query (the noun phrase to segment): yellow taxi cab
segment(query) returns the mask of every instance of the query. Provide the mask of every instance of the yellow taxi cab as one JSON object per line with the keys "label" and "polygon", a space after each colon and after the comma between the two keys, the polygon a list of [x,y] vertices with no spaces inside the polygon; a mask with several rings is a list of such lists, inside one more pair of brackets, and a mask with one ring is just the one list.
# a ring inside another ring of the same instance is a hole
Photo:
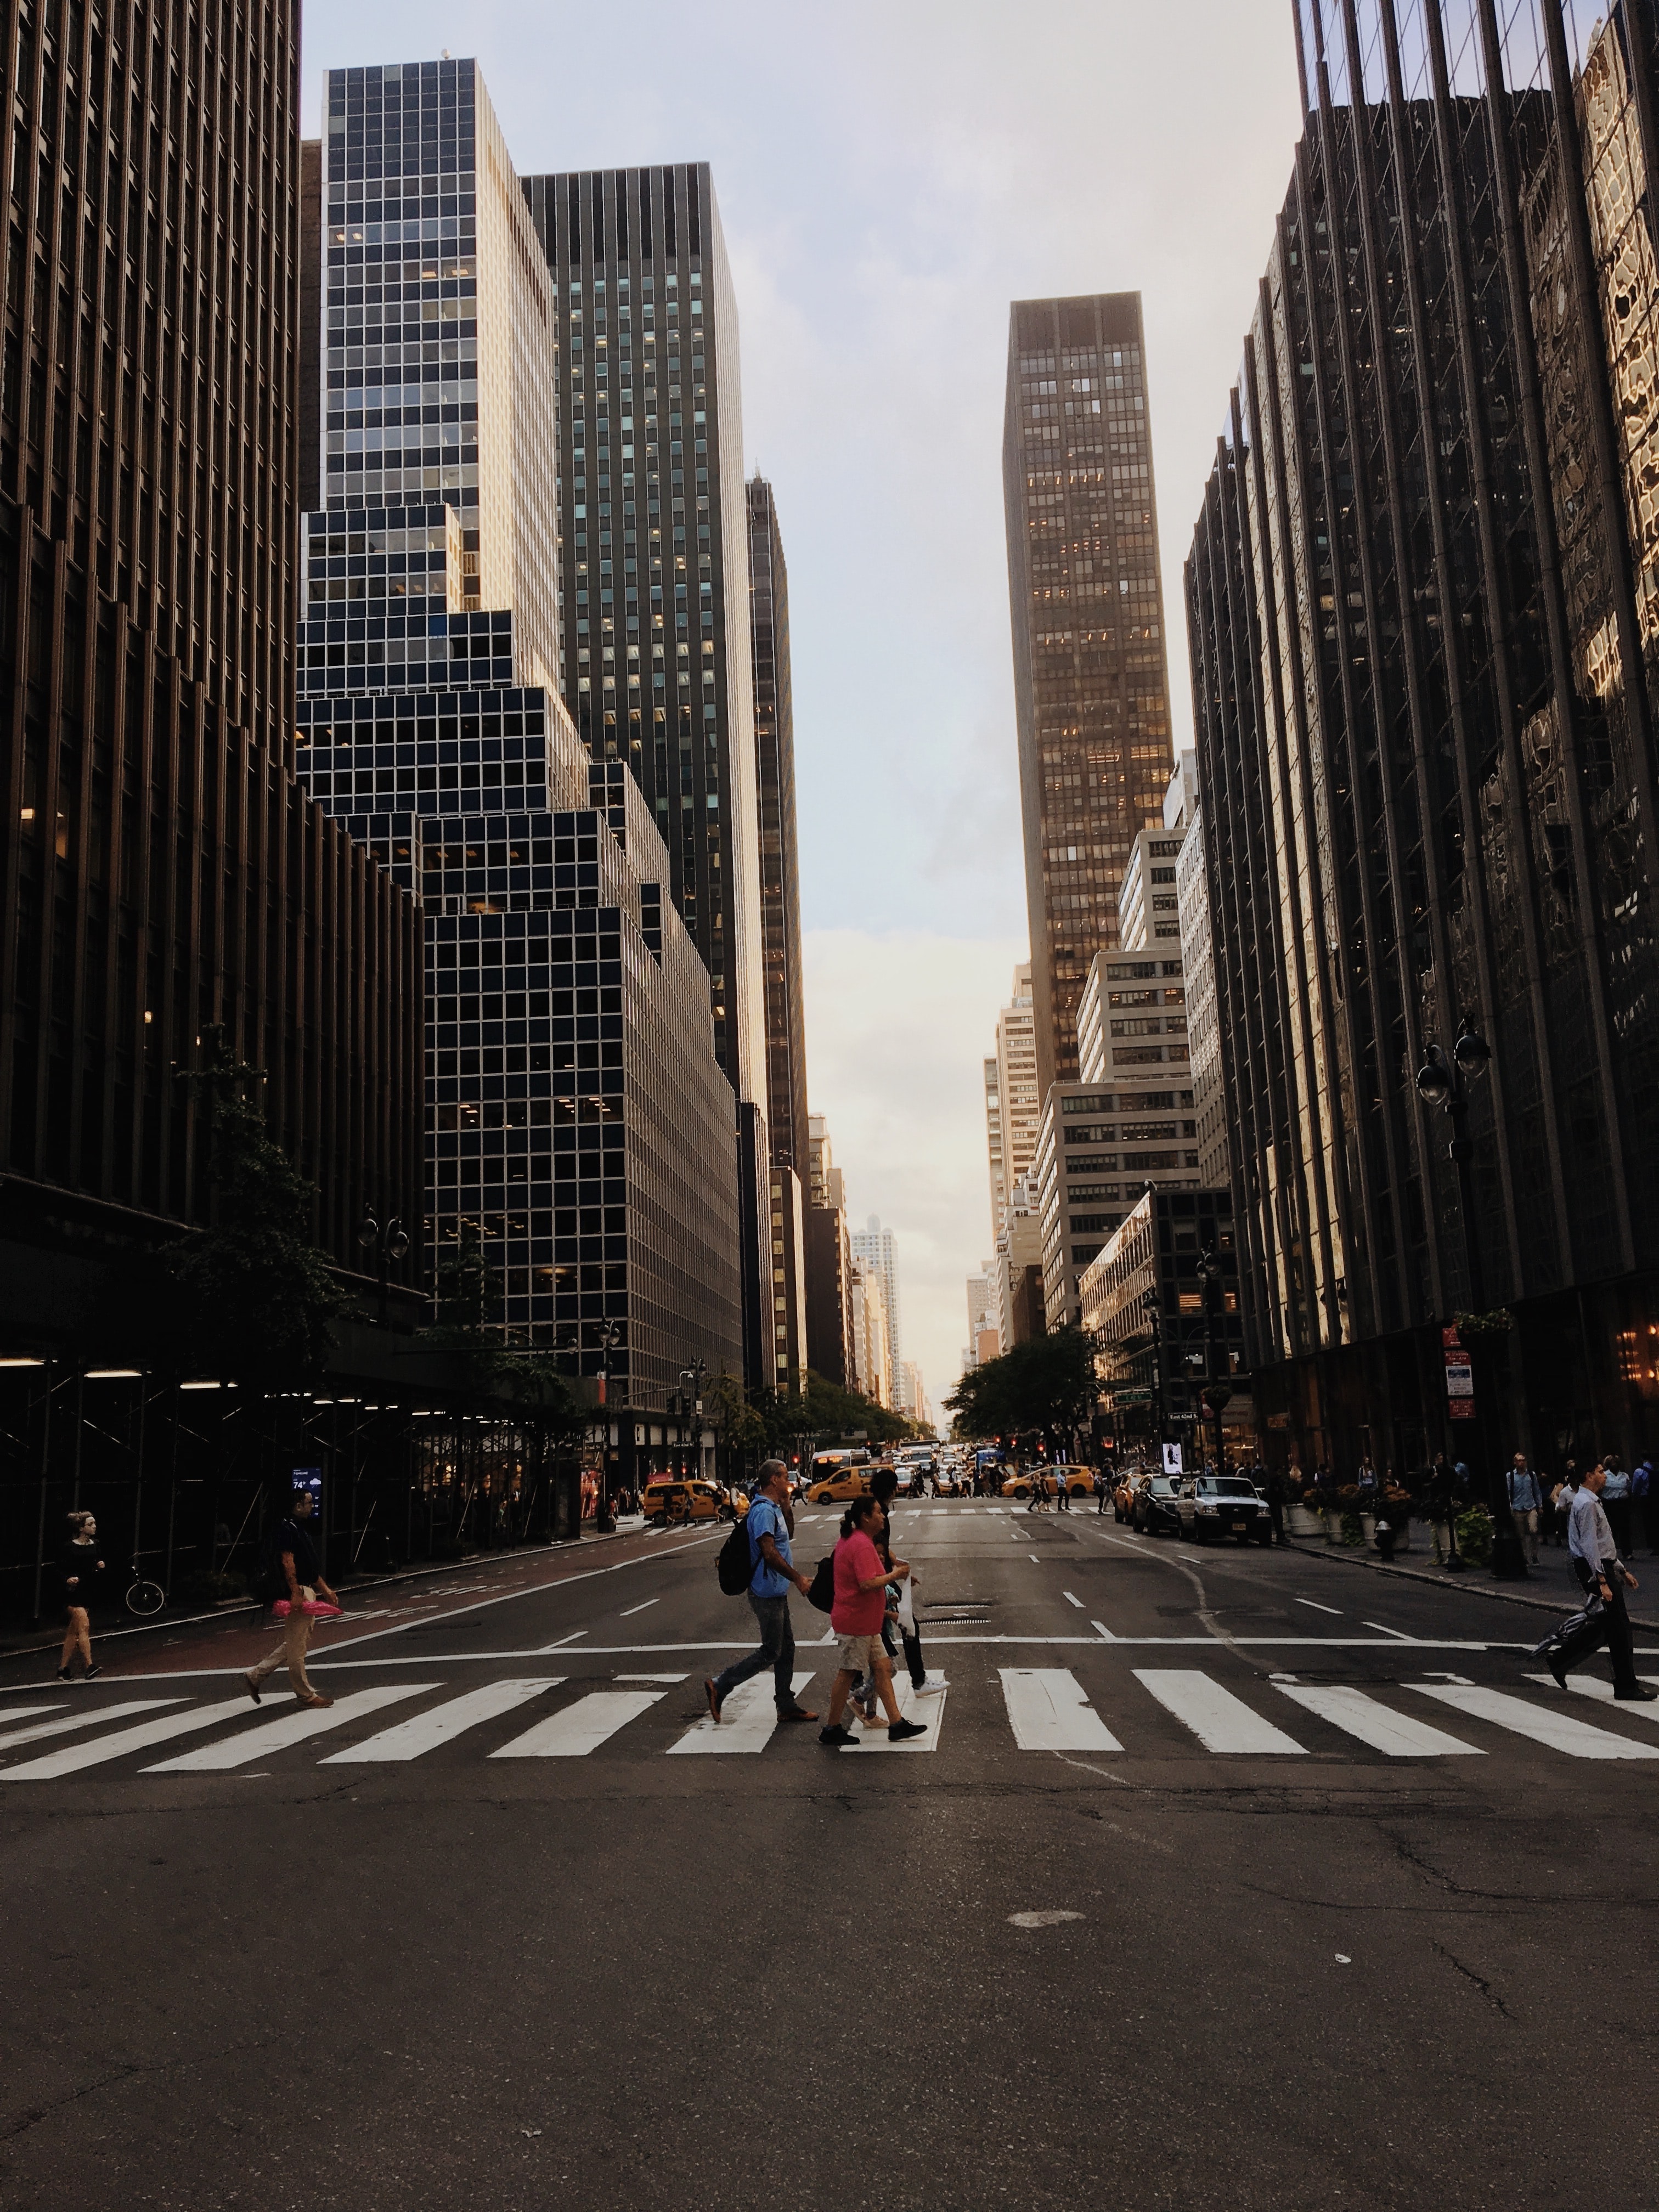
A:
{"label": "yellow taxi cab", "polygon": [[1062,1480],[1070,1498],[1093,1497],[1094,1471],[1087,1467],[1068,1464],[1020,1470],[1003,1482],[1001,1495],[1024,1500],[1036,1492],[1050,1498],[1057,1496]]}
{"label": "yellow taxi cab", "polygon": [[854,1465],[844,1462],[832,1462],[820,1471],[819,1462],[814,1460],[813,1476],[805,1492],[808,1503],[844,1503],[870,1493],[870,1469],[868,1465]]}
{"label": "yellow taxi cab", "polygon": [[720,1486],[704,1478],[662,1475],[649,1479],[641,1496],[641,1512],[647,1522],[677,1522],[718,1518],[723,1495]]}

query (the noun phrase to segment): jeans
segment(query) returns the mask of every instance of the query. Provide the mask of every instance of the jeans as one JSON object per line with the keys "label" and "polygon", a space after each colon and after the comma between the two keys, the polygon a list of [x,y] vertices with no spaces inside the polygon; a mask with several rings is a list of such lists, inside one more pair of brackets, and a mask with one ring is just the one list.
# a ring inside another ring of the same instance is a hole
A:
{"label": "jeans", "polygon": [[[249,1679],[260,1685],[285,1662],[295,1697],[307,1701],[316,1694],[306,1672],[306,1656],[316,1618],[295,1605],[285,1619],[283,1642],[248,1671]],[[301,1601],[311,1601],[316,1594],[311,1586],[301,1586]]]}
{"label": "jeans", "polygon": [[762,1641],[759,1648],[726,1668],[714,1680],[715,1698],[722,1704],[735,1688],[770,1666],[774,1670],[775,1702],[780,1713],[793,1710],[795,1703],[793,1683],[795,1648],[787,1595],[761,1596],[751,1591],[747,1599],[758,1623]]}

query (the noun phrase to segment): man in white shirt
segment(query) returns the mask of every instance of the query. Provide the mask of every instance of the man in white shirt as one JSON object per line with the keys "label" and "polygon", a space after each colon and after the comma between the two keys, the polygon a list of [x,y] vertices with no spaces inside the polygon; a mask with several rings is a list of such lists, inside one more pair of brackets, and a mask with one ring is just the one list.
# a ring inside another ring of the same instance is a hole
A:
{"label": "man in white shirt", "polygon": [[[1613,1670],[1614,1697],[1620,1701],[1654,1701],[1659,1693],[1638,1681],[1635,1672],[1631,1629],[1624,1596],[1625,1589],[1638,1589],[1637,1579],[1620,1557],[1600,1496],[1607,1480],[1606,1468],[1599,1463],[1584,1477],[1574,1496],[1569,1520],[1568,1548],[1572,1565],[1587,1595],[1598,1593],[1605,1607],[1603,1631]],[[1558,1684],[1565,1688],[1566,1667],[1559,1655],[1550,1654],[1547,1662]]]}

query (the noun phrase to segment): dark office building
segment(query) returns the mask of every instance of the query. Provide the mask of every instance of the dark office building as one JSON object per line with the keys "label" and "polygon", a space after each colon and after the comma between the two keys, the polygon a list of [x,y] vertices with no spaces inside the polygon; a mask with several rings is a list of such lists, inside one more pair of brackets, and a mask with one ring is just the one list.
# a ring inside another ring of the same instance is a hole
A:
{"label": "dark office building", "polygon": [[773,1160],[793,1169],[804,1182],[810,1176],[802,954],[787,570],[772,485],[757,475],[748,482],[749,551],[759,820],[760,884],[763,957],[768,1107]]}
{"label": "dark office building", "polygon": [[1117,894],[1134,836],[1145,824],[1159,823],[1171,765],[1168,683],[1139,296],[1131,293],[1014,302],[1011,313],[1004,441],[1004,474],[1018,746],[1039,1092],[1079,1075],[1076,1030],[1079,1005],[1095,953],[1118,945]]}
{"label": "dark office building", "polygon": [[356,1262],[353,1231],[365,1207],[417,1216],[419,930],[410,901],[306,796],[292,773],[297,485],[297,9],[283,1],[184,8],[118,4],[3,10],[10,125],[0,155],[9,216],[0,367],[0,758],[5,781],[0,937],[1,1276],[8,1345],[73,1352],[106,1261],[206,1215],[206,1128],[187,1072],[204,1026],[222,1024],[237,1057],[264,1070],[270,1133],[321,1193],[314,1235],[337,1261]]}
{"label": "dark office building", "polygon": [[[1511,1309],[1504,1381],[1491,1388],[1489,1458],[1522,1446],[1545,1465],[1659,1442],[1659,942],[1655,934],[1655,714],[1659,712],[1659,513],[1655,507],[1659,288],[1651,181],[1658,90],[1650,9],[1539,7],[1504,32],[1489,0],[1469,12],[1304,0],[1296,16],[1307,121],[1187,569],[1187,599],[1248,1352],[1271,1443],[1300,1459],[1413,1466],[1451,1440],[1440,1326],[1459,1310]],[[1468,1023],[1492,1055],[1468,1081],[1473,1204],[1462,1209],[1447,1113],[1419,1096],[1414,1073]]]}
{"label": "dark office building", "polygon": [[356,828],[421,896],[427,937],[427,1215],[437,1258],[477,1243],[501,1288],[501,1331],[509,1341],[560,1350],[586,1375],[609,1370],[611,1403],[661,1417],[683,1370],[700,1358],[714,1374],[742,1361],[737,1114],[715,1054],[707,972],[666,895],[669,858],[644,799],[621,761],[581,747],[550,681],[556,653],[556,331],[550,274],[481,79],[471,60],[331,71],[316,232],[305,249],[319,258],[320,507],[305,519],[301,737],[302,771],[323,804]]}

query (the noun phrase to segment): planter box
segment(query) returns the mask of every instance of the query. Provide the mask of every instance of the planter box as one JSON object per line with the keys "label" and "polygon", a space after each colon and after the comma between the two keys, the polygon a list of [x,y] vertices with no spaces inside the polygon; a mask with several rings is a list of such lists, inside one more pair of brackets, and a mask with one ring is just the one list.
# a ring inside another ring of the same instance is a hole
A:
{"label": "planter box", "polygon": [[1358,1516],[1364,1544],[1369,1547],[1374,1543],[1376,1516],[1371,1513],[1363,1512]]}
{"label": "planter box", "polygon": [[1292,1503],[1286,1506],[1286,1524],[1289,1534],[1293,1537],[1322,1539],[1325,1534],[1323,1520],[1321,1514],[1298,1503]]}

